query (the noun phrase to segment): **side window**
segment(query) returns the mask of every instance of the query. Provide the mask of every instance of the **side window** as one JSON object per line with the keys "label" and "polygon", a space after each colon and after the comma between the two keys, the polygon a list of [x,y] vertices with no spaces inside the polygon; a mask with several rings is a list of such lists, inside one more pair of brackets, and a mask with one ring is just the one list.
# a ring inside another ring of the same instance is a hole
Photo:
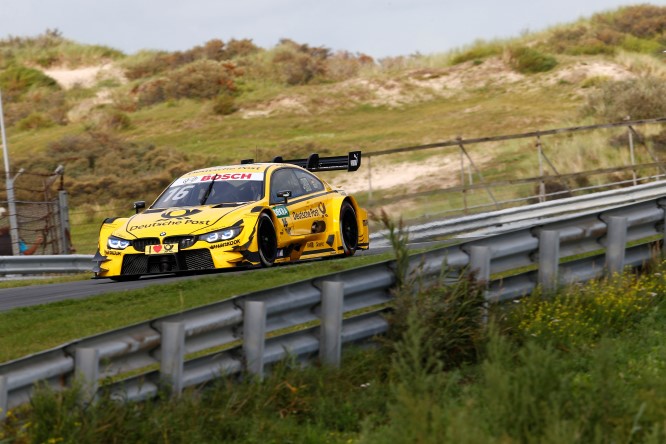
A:
{"label": "side window", "polygon": [[295,174],[299,181],[302,188],[306,194],[325,190],[323,183],[315,176],[307,172],[300,170],[295,170]]}
{"label": "side window", "polygon": [[287,190],[292,192],[292,198],[300,196],[304,194],[303,188],[302,187],[294,174],[294,169],[290,168],[282,168],[273,173],[271,180],[270,201],[272,203],[282,202],[282,198],[277,197],[278,192]]}

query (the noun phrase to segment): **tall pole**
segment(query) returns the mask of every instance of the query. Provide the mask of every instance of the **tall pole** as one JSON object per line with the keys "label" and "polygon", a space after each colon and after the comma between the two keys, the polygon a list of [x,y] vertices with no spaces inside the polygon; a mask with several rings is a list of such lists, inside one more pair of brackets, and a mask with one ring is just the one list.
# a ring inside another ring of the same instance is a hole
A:
{"label": "tall pole", "polygon": [[10,166],[4,121],[4,116],[1,92],[0,93],[0,131],[2,139],[4,165],[6,176],[6,183],[8,206],[9,215],[10,235],[12,247],[12,254],[16,256],[20,254],[19,243],[18,222],[17,218],[16,203],[14,193],[13,178],[11,177]]}

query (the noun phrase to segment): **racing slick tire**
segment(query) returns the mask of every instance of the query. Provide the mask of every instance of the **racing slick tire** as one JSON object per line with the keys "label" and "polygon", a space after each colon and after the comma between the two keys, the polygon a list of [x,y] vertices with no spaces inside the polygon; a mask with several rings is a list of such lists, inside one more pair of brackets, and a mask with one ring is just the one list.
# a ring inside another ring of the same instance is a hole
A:
{"label": "racing slick tire", "polygon": [[342,205],[340,212],[340,236],[343,249],[343,256],[353,256],[358,247],[358,238],[359,234],[356,213],[352,205],[346,200]]}
{"label": "racing slick tire", "polygon": [[272,266],[277,256],[277,237],[275,227],[271,218],[268,214],[264,213],[259,217],[257,233],[258,250],[261,266],[266,267]]}

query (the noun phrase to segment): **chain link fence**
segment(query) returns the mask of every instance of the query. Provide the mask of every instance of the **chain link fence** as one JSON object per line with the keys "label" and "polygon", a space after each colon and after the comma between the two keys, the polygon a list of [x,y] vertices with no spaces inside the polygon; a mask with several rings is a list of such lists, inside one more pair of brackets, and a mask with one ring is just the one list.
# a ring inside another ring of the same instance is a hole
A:
{"label": "chain link fence", "polygon": [[[7,197],[6,183],[0,183],[0,256],[12,255],[12,243],[9,231],[11,215],[16,217],[19,239],[19,251],[23,254],[52,255],[73,253],[75,249],[72,244],[69,222],[69,213],[67,192],[63,189],[62,170],[51,174],[32,173],[21,170],[17,172],[9,172],[13,179],[15,198],[14,202],[10,202]],[[59,189],[53,190],[57,184]]]}

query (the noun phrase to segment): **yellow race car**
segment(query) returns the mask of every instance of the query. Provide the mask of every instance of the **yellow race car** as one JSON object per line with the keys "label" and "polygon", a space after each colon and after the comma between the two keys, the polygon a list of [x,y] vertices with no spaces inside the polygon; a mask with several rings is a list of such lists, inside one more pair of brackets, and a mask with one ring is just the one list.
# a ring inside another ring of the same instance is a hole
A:
{"label": "yellow race car", "polygon": [[306,159],[282,160],[279,156],[270,163],[256,163],[247,159],[239,165],[211,167],[190,172],[175,180],[147,210],[143,201],[135,202],[136,214],[128,218],[107,218],[100,228],[98,250],[93,260],[95,277],[122,280],[136,279],[143,275],[243,267],[264,266],[307,259],[353,255],[357,249],[368,249],[369,239],[367,212],[359,206],[355,199],[339,189],[335,189],[312,173],[318,171],[344,170],[356,171],[361,165],[361,152],[355,151],[345,156],[323,157],[313,154]]}

